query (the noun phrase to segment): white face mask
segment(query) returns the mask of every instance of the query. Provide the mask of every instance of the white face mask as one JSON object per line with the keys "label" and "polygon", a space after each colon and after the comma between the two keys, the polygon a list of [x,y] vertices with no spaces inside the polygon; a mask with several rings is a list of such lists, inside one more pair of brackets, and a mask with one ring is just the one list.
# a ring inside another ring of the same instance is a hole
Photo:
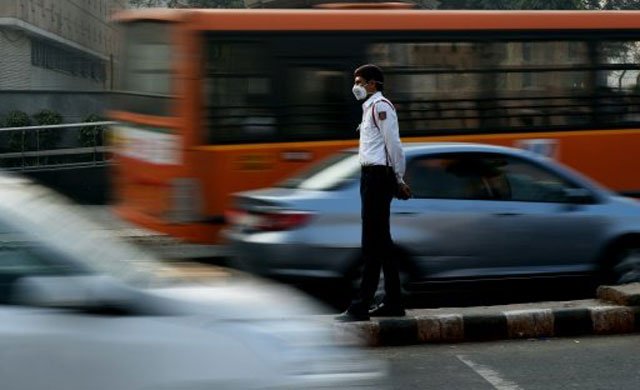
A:
{"label": "white face mask", "polygon": [[367,96],[367,92],[364,86],[355,84],[357,85],[353,85],[352,91],[354,95],[357,100],[362,100],[366,98]]}

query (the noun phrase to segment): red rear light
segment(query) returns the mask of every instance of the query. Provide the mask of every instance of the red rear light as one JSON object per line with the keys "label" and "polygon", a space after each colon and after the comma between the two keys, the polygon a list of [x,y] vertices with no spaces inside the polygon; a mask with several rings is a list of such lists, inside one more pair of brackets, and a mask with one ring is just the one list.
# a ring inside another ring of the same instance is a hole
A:
{"label": "red rear light", "polygon": [[252,212],[234,209],[226,211],[225,215],[227,222],[235,226],[241,227],[253,230],[264,231],[277,231],[288,230],[302,226],[309,222],[314,214],[303,211],[282,210],[263,212]]}
{"label": "red rear light", "polygon": [[225,222],[228,224],[233,225],[239,225],[242,217],[242,215],[246,213],[241,210],[233,209],[229,209],[224,211]]}

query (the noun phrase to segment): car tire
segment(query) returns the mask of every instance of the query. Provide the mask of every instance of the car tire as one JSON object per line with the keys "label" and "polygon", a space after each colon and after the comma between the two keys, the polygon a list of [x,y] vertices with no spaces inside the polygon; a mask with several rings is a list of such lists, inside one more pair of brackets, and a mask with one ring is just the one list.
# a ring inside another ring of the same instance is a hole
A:
{"label": "car tire", "polygon": [[609,270],[609,276],[608,281],[614,284],[623,284],[640,281],[640,242],[622,244],[614,253],[615,253],[612,264]]}

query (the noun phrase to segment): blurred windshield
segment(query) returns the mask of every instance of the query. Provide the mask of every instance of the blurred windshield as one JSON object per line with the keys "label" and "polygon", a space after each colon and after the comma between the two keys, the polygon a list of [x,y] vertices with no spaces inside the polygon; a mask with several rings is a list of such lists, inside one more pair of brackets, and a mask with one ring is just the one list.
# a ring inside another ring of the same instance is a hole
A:
{"label": "blurred windshield", "polygon": [[360,165],[358,159],[358,153],[351,152],[343,152],[332,156],[314,165],[310,168],[276,185],[276,187],[285,188],[326,191],[334,190],[356,179],[360,172]]}
{"label": "blurred windshield", "polygon": [[43,187],[24,180],[17,180],[10,177],[0,177],[0,185],[4,184],[0,196],[0,254],[1,270],[26,276],[35,274],[64,275],[83,273],[94,273],[111,275],[130,284],[135,284],[141,287],[157,285],[163,279],[158,277],[165,267],[144,251],[115,237],[114,232],[94,223],[81,215],[81,207],[75,207],[64,198]]}

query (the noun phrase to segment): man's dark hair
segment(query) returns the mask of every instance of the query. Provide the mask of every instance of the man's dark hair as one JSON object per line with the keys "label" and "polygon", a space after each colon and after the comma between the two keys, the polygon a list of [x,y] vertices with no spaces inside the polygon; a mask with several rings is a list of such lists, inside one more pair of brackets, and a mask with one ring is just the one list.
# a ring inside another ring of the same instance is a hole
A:
{"label": "man's dark hair", "polygon": [[376,82],[377,90],[382,91],[384,90],[384,76],[383,72],[381,68],[375,65],[371,64],[366,64],[357,68],[354,72],[354,77],[360,77],[367,81],[371,81],[372,80]]}

